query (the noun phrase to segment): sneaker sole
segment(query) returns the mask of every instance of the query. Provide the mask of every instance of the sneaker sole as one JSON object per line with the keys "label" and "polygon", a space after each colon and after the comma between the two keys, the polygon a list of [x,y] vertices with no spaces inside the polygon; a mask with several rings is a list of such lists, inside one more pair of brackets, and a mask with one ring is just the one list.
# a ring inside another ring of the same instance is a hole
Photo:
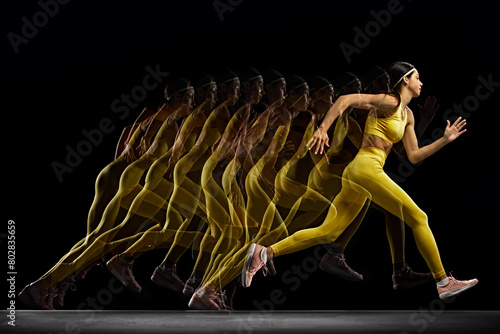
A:
{"label": "sneaker sole", "polygon": [[32,297],[27,293],[22,294],[20,292],[18,296],[22,303],[23,303],[27,306],[32,309],[38,309]]}
{"label": "sneaker sole", "polygon": [[255,243],[251,245],[248,251],[245,264],[245,268],[241,275],[242,286],[246,288],[250,287],[247,284],[247,273],[248,273],[251,262],[251,260],[254,254],[257,243],[256,245]]}
{"label": "sneaker sole", "polygon": [[162,287],[167,288],[174,291],[178,292],[182,292],[183,290],[183,288],[180,289],[169,283],[164,281],[164,280],[158,278],[153,274],[151,277],[151,281],[156,284]]}
{"label": "sneaker sole", "polygon": [[[188,297],[191,298],[196,290],[200,285],[198,284],[196,288],[194,288],[186,283],[182,291],[183,294]],[[188,288],[185,287],[187,286]]]}
{"label": "sneaker sole", "polygon": [[182,290],[183,295],[185,295],[187,297],[192,297],[193,293],[194,295],[194,290],[192,291],[185,289]]}
{"label": "sneaker sole", "polygon": [[461,288],[455,289],[451,291],[445,292],[439,295],[439,298],[443,300],[446,300],[463,292],[475,286],[478,282],[478,280],[475,280],[475,281]]}
{"label": "sneaker sole", "polygon": [[190,309],[199,310],[205,310],[212,311],[212,310],[205,308],[203,304],[196,302],[194,302],[190,300],[189,304],[188,302],[188,306]]}
{"label": "sneaker sole", "polygon": [[402,290],[415,287],[432,282],[435,279],[431,278],[427,280],[422,280],[410,282],[408,283],[404,283],[393,285],[393,289],[396,290]]}
{"label": "sneaker sole", "polygon": [[[55,310],[54,308],[50,309],[43,309],[38,306],[37,305],[34,300],[30,292],[29,294],[27,293],[23,294],[19,293],[18,296],[18,297],[21,301],[23,303],[30,308],[34,310]],[[30,285],[29,290],[31,290],[31,286]]]}
{"label": "sneaker sole", "polygon": [[136,292],[141,292],[142,288],[138,289],[130,286],[122,277],[117,270],[116,270],[112,267],[107,264],[106,265],[106,266],[111,273],[126,287],[130,290]]}
{"label": "sneaker sole", "polygon": [[229,310],[221,309],[222,308],[216,309],[211,309],[206,307],[205,304],[190,300],[188,304],[189,309],[205,311],[210,312],[221,312],[225,313],[230,312]]}
{"label": "sneaker sole", "polygon": [[205,308],[201,308],[200,304],[196,303],[198,302],[193,302],[191,299],[188,303],[188,308],[196,310],[201,310]]}
{"label": "sneaker sole", "polygon": [[329,265],[321,261],[319,266],[320,268],[321,269],[326,272],[334,275],[345,280],[359,282],[363,280],[363,279],[362,275],[361,278],[347,273],[345,271],[338,268],[334,266]]}
{"label": "sneaker sole", "polygon": [[270,260],[269,258],[266,264],[266,265],[268,269],[268,274],[272,276],[276,276],[277,272],[272,258]]}

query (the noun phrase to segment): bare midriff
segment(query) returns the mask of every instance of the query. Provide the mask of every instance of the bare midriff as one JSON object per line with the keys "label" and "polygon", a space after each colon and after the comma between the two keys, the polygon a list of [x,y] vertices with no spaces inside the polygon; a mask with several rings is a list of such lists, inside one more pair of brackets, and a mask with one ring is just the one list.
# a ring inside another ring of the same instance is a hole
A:
{"label": "bare midriff", "polygon": [[365,133],[364,136],[361,146],[361,148],[371,147],[375,147],[381,149],[388,155],[391,150],[392,146],[392,144],[388,141],[375,135]]}

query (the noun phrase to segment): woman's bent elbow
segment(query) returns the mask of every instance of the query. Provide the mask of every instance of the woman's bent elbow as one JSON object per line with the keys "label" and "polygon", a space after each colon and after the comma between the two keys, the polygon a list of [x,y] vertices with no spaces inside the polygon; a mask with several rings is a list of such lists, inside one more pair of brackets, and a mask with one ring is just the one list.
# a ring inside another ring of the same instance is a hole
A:
{"label": "woman's bent elbow", "polygon": [[412,153],[408,153],[407,156],[407,157],[410,162],[410,163],[415,164],[419,163],[422,159],[416,154]]}

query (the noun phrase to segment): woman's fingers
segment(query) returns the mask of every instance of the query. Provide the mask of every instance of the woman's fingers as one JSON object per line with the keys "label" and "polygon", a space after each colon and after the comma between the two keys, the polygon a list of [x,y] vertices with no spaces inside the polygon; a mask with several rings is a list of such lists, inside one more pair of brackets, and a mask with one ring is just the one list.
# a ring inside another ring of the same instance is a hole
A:
{"label": "woman's fingers", "polygon": [[[466,119],[462,119],[462,117],[459,117],[453,124],[453,126],[457,128],[459,131],[463,129],[466,125]],[[449,125],[449,122],[448,123]]]}
{"label": "woman's fingers", "polygon": [[453,125],[458,127],[461,124],[465,124],[466,120],[464,119],[461,118],[463,117],[458,117],[454,123]]}
{"label": "woman's fingers", "polygon": [[314,140],[312,144],[309,146],[309,150],[313,150],[315,153],[316,155],[318,151],[320,146],[321,146],[320,142],[317,141],[319,140]]}
{"label": "woman's fingers", "polygon": [[323,149],[325,145],[329,147],[328,139],[328,135],[317,130],[307,144],[309,150],[314,150],[315,154],[318,154],[318,152],[323,153]]}
{"label": "woman's fingers", "polygon": [[320,142],[315,146],[317,146],[315,152],[315,154],[318,154],[318,150],[320,154],[323,154],[323,150],[325,145],[325,141],[324,140],[320,140]]}
{"label": "woman's fingers", "polygon": [[310,151],[311,149],[316,143],[317,138],[313,137],[312,137],[307,144],[307,146],[309,149]]}
{"label": "woman's fingers", "polygon": [[465,128],[466,122],[465,118],[461,123],[460,121],[458,128],[461,129],[462,129],[464,126]]}

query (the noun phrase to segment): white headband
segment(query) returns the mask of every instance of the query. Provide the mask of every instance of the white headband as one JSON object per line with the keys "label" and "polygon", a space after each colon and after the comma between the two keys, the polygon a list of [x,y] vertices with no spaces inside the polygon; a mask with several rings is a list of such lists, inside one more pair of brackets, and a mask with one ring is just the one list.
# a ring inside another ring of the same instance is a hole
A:
{"label": "white headband", "polygon": [[302,82],[304,83],[301,83],[291,89],[291,90],[295,90],[303,86],[307,85],[307,82]]}
{"label": "white headband", "polygon": [[403,79],[405,77],[412,73],[412,72],[416,70],[416,68],[414,68],[412,69],[402,76],[393,86],[394,89]]}
{"label": "white headband", "polygon": [[335,97],[338,97],[342,91],[342,89],[350,85],[359,80],[360,79],[356,77],[356,78],[350,81],[343,86],[339,91],[335,93]]}
{"label": "white headband", "polygon": [[188,85],[188,86],[179,90],[178,90],[171,94],[166,96],[165,97],[166,100],[169,101],[175,93],[178,93],[189,90],[190,89],[194,89],[194,87],[190,85]]}

